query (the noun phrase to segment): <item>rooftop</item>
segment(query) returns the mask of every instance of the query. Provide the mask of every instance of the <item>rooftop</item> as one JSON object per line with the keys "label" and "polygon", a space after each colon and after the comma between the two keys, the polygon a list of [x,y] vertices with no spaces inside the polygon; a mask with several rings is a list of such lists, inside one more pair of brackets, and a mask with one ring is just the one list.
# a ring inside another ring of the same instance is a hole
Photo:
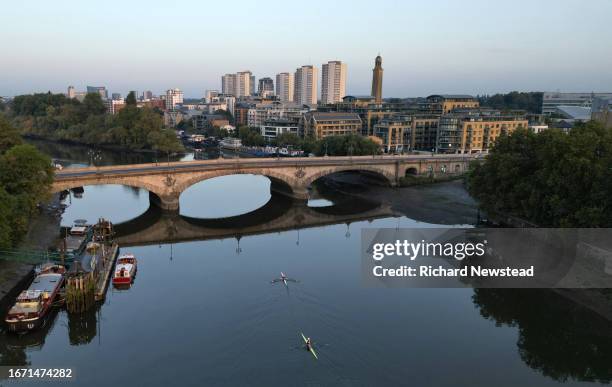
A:
{"label": "rooftop", "polygon": [[320,112],[316,111],[311,113],[310,114],[312,118],[316,121],[325,121],[346,120],[351,120],[362,121],[357,113],[333,112]]}

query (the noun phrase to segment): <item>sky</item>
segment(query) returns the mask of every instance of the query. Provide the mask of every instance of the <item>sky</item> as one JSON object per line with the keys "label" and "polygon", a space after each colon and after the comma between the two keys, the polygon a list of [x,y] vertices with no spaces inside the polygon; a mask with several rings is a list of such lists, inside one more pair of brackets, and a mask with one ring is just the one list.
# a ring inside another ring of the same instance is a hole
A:
{"label": "sky", "polygon": [[187,97],[202,97],[207,89],[220,89],[221,75],[249,69],[257,78],[274,76],[280,72],[293,72],[299,66],[313,64],[319,67],[330,60],[341,60],[348,65],[347,94],[370,94],[374,56],[381,53],[384,71],[383,92],[384,97],[412,97],[446,93],[490,94],[515,90],[524,91],[612,92],[612,0],[606,0],[423,0],[281,1],[116,0],[95,1],[31,0],[5,2],[0,8],[0,97],[37,92],[64,92],[69,84],[83,91],[87,85],[104,85],[112,92],[152,90],[156,94],[175,87],[182,89]]}

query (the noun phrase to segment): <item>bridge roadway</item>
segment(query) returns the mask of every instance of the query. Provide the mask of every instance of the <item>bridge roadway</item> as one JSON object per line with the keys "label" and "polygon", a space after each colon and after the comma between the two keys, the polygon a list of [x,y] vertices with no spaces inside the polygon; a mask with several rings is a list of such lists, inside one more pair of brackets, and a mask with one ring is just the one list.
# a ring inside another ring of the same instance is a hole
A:
{"label": "bridge roadway", "polygon": [[466,172],[470,162],[479,156],[473,155],[451,155],[360,156],[293,158],[250,158],[203,160],[194,161],[124,165],[67,169],[56,172],[52,191],[57,192],[88,185],[117,184],[143,188],[154,194],[161,209],[178,211],[179,195],[189,187],[201,181],[220,176],[236,174],[248,174],[263,175],[270,178],[273,190],[286,194],[296,199],[308,200],[308,189],[311,183],[320,177],[342,171],[364,171],[377,174],[385,178],[391,186],[396,186],[400,178],[408,174],[418,175],[425,174],[454,174]]}

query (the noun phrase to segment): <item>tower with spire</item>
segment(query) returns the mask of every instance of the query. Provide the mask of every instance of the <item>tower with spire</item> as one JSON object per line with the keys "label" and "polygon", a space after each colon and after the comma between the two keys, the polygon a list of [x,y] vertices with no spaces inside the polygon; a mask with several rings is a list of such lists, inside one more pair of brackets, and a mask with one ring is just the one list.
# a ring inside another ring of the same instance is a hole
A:
{"label": "tower with spire", "polygon": [[375,60],[375,66],[373,70],[372,89],[372,95],[375,99],[375,103],[379,104],[382,103],[382,88],[383,76],[382,59],[379,53]]}

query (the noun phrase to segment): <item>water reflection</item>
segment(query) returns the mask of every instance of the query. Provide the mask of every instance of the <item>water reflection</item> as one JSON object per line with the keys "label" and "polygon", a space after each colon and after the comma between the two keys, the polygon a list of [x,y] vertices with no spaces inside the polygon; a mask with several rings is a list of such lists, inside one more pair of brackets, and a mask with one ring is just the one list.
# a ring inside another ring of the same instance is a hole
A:
{"label": "water reflection", "polygon": [[554,291],[542,289],[475,289],[473,300],[484,318],[494,321],[497,326],[507,325],[518,328],[519,337],[516,344],[521,358],[528,366],[557,381],[566,382],[570,380],[608,383],[612,382],[612,322],[579,304],[568,299],[581,294],[582,290],[565,290],[563,295]]}

